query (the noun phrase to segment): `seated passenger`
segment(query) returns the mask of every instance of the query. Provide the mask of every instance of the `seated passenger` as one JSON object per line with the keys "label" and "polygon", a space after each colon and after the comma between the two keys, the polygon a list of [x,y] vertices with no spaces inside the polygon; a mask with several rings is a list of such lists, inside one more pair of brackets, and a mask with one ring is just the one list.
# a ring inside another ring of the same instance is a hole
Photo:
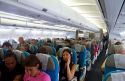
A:
{"label": "seated passenger", "polygon": [[8,50],[12,50],[11,51],[13,50],[12,45],[8,42],[4,42],[2,46],[3,50],[3,53],[6,54]]}
{"label": "seated passenger", "polygon": [[26,43],[27,42],[25,42],[23,37],[19,37],[18,41],[19,39],[19,43],[17,47],[17,50],[21,50],[22,45]]}
{"label": "seated passenger", "polygon": [[27,59],[26,57],[25,64],[25,69],[26,71],[23,79],[25,80],[23,81],[51,81],[50,76],[44,72],[40,71],[42,69],[41,64],[38,58],[34,55],[30,55]]}
{"label": "seated passenger", "polygon": [[35,54],[38,53],[38,48],[36,39],[31,39],[30,42],[30,48],[29,48],[31,52],[31,54]]}
{"label": "seated passenger", "polygon": [[114,50],[115,48],[115,53],[118,54],[125,54],[125,48],[123,43],[117,42],[116,44],[115,42]]}
{"label": "seated passenger", "polygon": [[60,74],[59,72],[60,76],[60,81],[69,81],[73,79],[74,77],[74,76],[76,69],[76,65],[72,63],[71,51],[69,49],[65,49],[63,52],[60,64]]}
{"label": "seated passenger", "polygon": [[20,77],[18,77],[18,81],[21,81],[21,77],[23,77],[23,75],[25,71],[25,69],[19,64],[18,63],[16,59],[16,56],[10,51],[6,52],[8,53],[4,58],[5,63],[3,64],[0,70],[1,74],[0,79],[0,81],[15,81],[15,78],[17,78],[17,76],[20,76]]}
{"label": "seated passenger", "polygon": [[23,50],[31,54],[31,51],[29,49],[29,45],[27,44],[23,44],[22,49],[23,47]]}

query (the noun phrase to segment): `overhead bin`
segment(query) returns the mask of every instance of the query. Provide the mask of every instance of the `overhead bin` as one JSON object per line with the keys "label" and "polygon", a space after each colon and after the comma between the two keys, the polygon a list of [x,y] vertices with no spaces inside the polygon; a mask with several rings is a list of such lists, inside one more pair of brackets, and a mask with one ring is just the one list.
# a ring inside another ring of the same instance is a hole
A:
{"label": "overhead bin", "polygon": [[[62,24],[70,26],[77,27],[81,29],[85,29],[97,32],[98,31],[100,30],[94,25],[93,25],[90,23],[86,21],[85,20],[82,16],[79,15],[74,11],[65,6],[60,2],[59,2],[56,0],[42,0],[42,2],[41,4],[41,0],[0,0],[0,10],[3,11],[16,14],[30,17],[40,20],[44,20],[52,22],[58,25]],[[47,9],[47,12],[44,11],[44,9]],[[52,2],[51,4],[49,3]],[[66,14],[69,13],[71,14]],[[55,5],[57,6],[54,6]],[[57,8],[58,7],[60,8]]]}

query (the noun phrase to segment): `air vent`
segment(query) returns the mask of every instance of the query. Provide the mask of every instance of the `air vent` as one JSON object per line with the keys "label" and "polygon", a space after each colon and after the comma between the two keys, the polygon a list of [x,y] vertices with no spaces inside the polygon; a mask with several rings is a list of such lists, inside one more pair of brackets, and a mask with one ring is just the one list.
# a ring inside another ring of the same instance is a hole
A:
{"label": "air vent", "polygon": [[47,12],[47,9],[45,8],[43,8],[42,11]]}
{"label": "air vent", "polygon": [[68,18],[69,21],[72,19]]}
{"label": "air vent", "polygon": [[16,24],[11,25],[14,26],[16,26]]}
{"label": "air vent", "polygon": [[124,24],[125,24],[125,23],[121,23]]}

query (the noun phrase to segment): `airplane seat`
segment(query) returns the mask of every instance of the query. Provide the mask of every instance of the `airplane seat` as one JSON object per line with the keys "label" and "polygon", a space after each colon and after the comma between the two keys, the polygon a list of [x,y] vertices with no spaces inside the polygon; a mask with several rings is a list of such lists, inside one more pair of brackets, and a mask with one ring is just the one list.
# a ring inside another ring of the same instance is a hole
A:
{"label": "airplane seat", "polygon": [[41,53],[37,53],[36,55],[41,62],[42,64],[42,70],[46,72],[46,73],[50,75],[51,79],[51,81],[58,81],[59,79],[59,68],[58,61],[55,56],[51,55],[49,55]]}
{"label": "airplane seat", "polygon": [[83,47],[83,46],[79,44],[75,44],[74,46],[74,50],[75,49],[77,53],[80,53]]}
{"label": "airplane seat", "polygon": [[90,51],[86,50],[86,70],[89,71],[91,70],[91,56]]}
{"label": "airplane seat", "polygon": [[13,52],[16,56],[17,60],[18,63],[23,65],[24,63],[24,59],[22,55],[23,52],[19,50],[13,50]]}
{"label": "airplane seat", "polygon": [[56,56],[56,51],[54,47],[46,46],[42,46],[42,48],[45,48],[47,53],[48,54]]}
{"label": "airplane seat", "polygon": [[30,48],[29,48],[32,54],[34,54],[38,53],[38,47],[35,45],[30,45]]}
{"label": "airplane seat", "polygon": [[37,43],[37,46],[40,47],[43,45],[44,45],[44,41],[43,40],[39,40]]}
{"label": "airplane seat", "polygon": [[87,56],[87,52],[86,48],[83,48],[79,55],[79,62],[78,60],[79,68],[79,81],[83,81],[85,79],[86,73],[86,66],[87,58],[86,60]]}
{"label": "airplane seat", "polygon": [[104,77],[102,81],[124,81],[125,79],[125,71],[119,71],[121,70],[117,71],[114,71],[110,72]]}
{"label": "airplane seat", "polygon": [[56,56],[56,49],[54,47],[50,47],[52,48],[52,52],[53,54],[52,55]]}
{"label": "airplane seat", "polygon": [[106,58],[106,59],[104,73],[104,77],[107,73],[118,70],[122,70],[125,71],[125,55],[119,54],[113,54],[109,56]]}

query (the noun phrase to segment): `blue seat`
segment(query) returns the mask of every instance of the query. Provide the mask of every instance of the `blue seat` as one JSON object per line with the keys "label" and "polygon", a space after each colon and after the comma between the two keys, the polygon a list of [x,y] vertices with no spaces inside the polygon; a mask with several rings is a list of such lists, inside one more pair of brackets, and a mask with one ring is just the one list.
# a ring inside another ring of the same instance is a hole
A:
{"label": "blue seat", "polygon": [[56,56],[56,49],[54,47],[50,47],[52,48],[52,54],[50,54]]}
{"label": "blue seat", "polygon": [[125,55],[119,54],[113,54],[109,56],[106,58],[105,68],[104,71],[104,77],[110,72],[118,70],[124,70],[125,72],[125,64],[124,60],[125,62],[124,58],[125,60]]}
{"label": "blue seat", "polygon": [[108,73],[107,74],[103,79],[102,81],[124,81],[125,79],[125,71],[119,70],[115,70],[117,71],[113,71]]}
{"label": "blue seat", "polygon": [[79,81],[83,81],[85,79],[86,73],[86,58],[87,52],[86,48],[82,48],[84,49],[79,53],[79,64],[78,62],[79,66]]}
{"label": "blue seat", "polygon": [[29,48],[32,54],[34,54],[38,53],[38,49],[37,45],[30,45],[30,48]]}
{"label": "blue seat", "polygon": [[51,79],[51,81],[59,81],[59,66],[58,61],[55,56],[51,55],[44,54],[40,53],[37,53],[36,56],[38,57],[42,64],[42,70],[46,72],[46,73],[50,75]]}

